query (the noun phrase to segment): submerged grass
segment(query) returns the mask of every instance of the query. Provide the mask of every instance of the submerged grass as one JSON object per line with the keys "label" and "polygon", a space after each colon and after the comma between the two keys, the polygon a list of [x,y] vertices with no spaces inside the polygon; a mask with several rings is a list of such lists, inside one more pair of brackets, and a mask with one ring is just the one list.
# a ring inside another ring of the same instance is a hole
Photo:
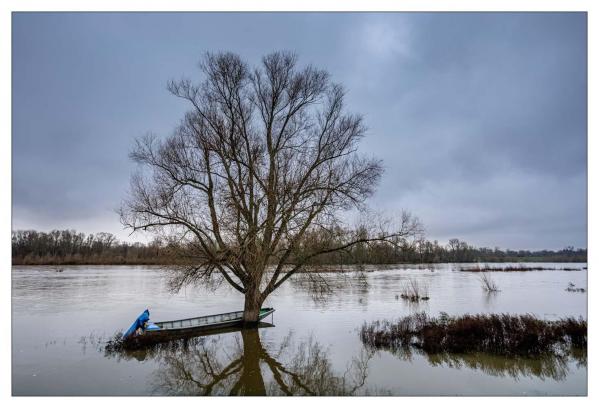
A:
{"label": "submerged grass", "polygon": [[403,299],[412,302],[418,302],[422,300],[429,300],[428,291],[428,287],[425,285],[421,285],[416,279],[411,279],[403,286],[400,296]]}
{"label": "submerged grass", "polygon": [[584,293],[587,291],[583,288],[577,288],[574,283],[570,282],[569,281],[568,287],[564,290],[568,292]]}
{"label": "submerged grass", "polygon": [[416,313],[392,322],[386,320],[363,324],[360,333],[361,339],[365,344],[374,348],[395,351],[408,347],[415,347],[429,353],[449,352],[456,353],[484,352],[501,355],[537,355],[545,353],[565,354],[573,348],[582,348],[587,346],[587,322],[581,318],[576,319],[571,317],[553,321],[541,320],[529,314],[521,315],[495,314],[484,315],[480,314],[451,317],[443,313],[438,317],[430,317],[425,313]]}
{"label": "submerged grass", "polygon": [[138,358],[142,356],[146,357],[164,351],[174,351],[185,348],[203,341],[203,336],[175,338],[171,340],[160,342],[154,342],[144,341],[143,337],[134,337],[124,338],[122,332],[118,331],[114,335],[107,339],[102,339],[98,344],[98,350],[102,349],[107,356],[117,356],[120,358],[129,358],[131,357]]}
{"label": "submerged grass", "polygon": [[128,343],[123,336],[123,334],[121,331],[117,331],[109,339],[105,341],[105,351],[110,353],[111,352],[117,352],[126,349],[129,344]]}
{"label": "submerged grass", "polygon": [[495,281],[491,278],[489,274],[485,272],[484,271],[480,277],[481,284],[483,289],[489,293],[493,292],[497,292],[500,290]]}
{"label": "submerged grass", "polygon": [[[109,338],[104,343],[104,351],[108,354],[119,353],[132,350],[147,349],[165,347],[163,343],[150,342],[145,339],[144,336],[131,336],[127,338],[123,337],[122,331],[117,331]],[[171,341],[166,343],[172,343]]]}

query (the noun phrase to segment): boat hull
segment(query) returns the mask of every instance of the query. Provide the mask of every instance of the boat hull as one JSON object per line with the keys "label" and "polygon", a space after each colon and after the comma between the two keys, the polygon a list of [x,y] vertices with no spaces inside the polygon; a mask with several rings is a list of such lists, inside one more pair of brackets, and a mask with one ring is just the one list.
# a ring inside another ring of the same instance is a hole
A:
{"label": "boat hull", "polygon": [[235,331],[245,327],[256,327],[264,324],[259,322],[276,311],[271,308],[261,310],[258,322],[248,323],[239,318],[221,321],[216,321],[183,327],[173,327],[179,322],[190,322],[196,320],[207,320],[212,319],[216,320],[221,316],[237,314],[243,312],[236,312],[175,321],[157,322],[155,324],[164,328],[153,330],[147,330],[141,334],[126,338],[127,348],[136,348],[144,345],[169,341],[177,339],[189,338],[198,336],[225,333]]}

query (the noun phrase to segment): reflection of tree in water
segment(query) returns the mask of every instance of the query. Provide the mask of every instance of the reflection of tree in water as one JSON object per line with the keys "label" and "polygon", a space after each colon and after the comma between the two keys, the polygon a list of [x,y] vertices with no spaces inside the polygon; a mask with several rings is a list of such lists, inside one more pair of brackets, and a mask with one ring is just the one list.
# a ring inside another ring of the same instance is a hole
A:
{"label": "reflection of tree in water", "polygon": [[[274,381],[269,383],[269,395],[355,395],[364,385],[367,377],[368,363],[372,357],[372,353],[362,353],[353,359],[344,374],[340,376],[335,374],[327,351],[311,338],[304,342],[300,343],[298,347],[288,346],[286,341],[277,355],[277,359],[267,357],[266,361],[270,370],[274,375]],[[278,360],[288,361],[286,367]]]}
{"label": "reflection of tree in water", "polygon": [[358,393],[364,385],[367,377],[367,366],[372,354],[364,353],[353,360],[343,375],[336,374],[329,358],[329,352],[311,338],[297,345],[293,344],[291,333],[282,343],[276,352],[269,352],[261,342],[258,329],[246,329],[235,335],[234,342],[220,336],[201,337],[144,351],[128,352],[121,352],[120,358],[135,358],[140,360],[151,358],[159,361],[160,367],[154,374],[152,382],[155,393],[173,395],[352,395]]}
{"label": "reflection of tree in water", "polygon": [[481,371],[488,375],[503,377],[508,376],[517,379],[524,377],[536,377],[542,380],[549,379],[562,382],[567,376],[570,362],[576,362],[577,368],[587,367],[587,351],[583,349],[574,349],[568,354],[556,354],[548,353],[532,357],[517,356],[509,357],[484,353],[471,353],[467,354],[451,353],[427,353],[422,350],[410,347],[396,349],[393,353],[402,359],[412,361],[414,353],[425,356],[429,364],[433,366],[445,366],[458,369],[465,368]]}

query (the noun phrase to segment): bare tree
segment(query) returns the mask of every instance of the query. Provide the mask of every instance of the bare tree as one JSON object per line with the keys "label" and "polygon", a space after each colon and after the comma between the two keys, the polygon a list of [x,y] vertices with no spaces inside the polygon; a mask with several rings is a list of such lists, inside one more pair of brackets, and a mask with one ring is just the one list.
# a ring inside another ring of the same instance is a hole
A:
{"label": "bare tree", "polygon": [[237,55],[230,53],[207,54],[199,66],[206,79],[197,85],[188,80],[172,81],[167,85],[171,93],[187,101],[192,107],[173,134],[164,140],[150,135],[137,140],[130,157],[145,169],[132,177],[131,190],[120,211],[122,223],[134,230],[167,231],[185,244],[186,253],[181,255],[170,282],[175,291],[186,285],[214,280],[215,274],[245,295],[244,321],[255,323],[261,306],[268,295],[315,257],[349,248],[356,244],[377,241],[394,242],[418,229],[418,223],[409,217],[402,219],[402,229],[392,233],[379,230],[377,234],[350,234],[340,243],[336,240],[306,251],[302,246],[303,239],[309,232],[338,230],[339,211],[354,208],[364,209],[364,201],[373,193],[382,173],[381,161],[359,155],[356,148],[365,131],[362,116],[345,113],[343,87],[331,81],[328,73],[311,66],[298,68],[295,54],[276,52],[264,57],[260,66],[252,69]]}

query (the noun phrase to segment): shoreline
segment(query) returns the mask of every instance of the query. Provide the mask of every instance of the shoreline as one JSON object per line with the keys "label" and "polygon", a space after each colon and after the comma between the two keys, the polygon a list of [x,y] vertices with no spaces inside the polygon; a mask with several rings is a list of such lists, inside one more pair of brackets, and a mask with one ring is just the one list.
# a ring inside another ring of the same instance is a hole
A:
{"label": "shoreline", "polygon": [[[508,264],[518,265],[527,264],[543,264],[552,263],[575,264],[588,264],[588,261],[505,261],[489,262],[482,261],[478,262],[450,262],[428,263],[404,263],[384,264],[342,265],[338,264],[334,265],[317,265],[309,266],[306,271],[298,271],[298,273],[306,273],[313,272],[315,268],[320,272],[371,272],[377,270],[401,269],[410,266],[416,269],[428,270],[433,269],[436,265],[440,265],[455,264],[453,265]],[[50,263],[11,263],[12,267],[18,266],[19,267],[25,266],[30,267],[53,267],[57,268],[61,267],[82,266],[128,266],[137,267],[141,266],[150,267],[170,267],[174,264],[150,263]]]}

